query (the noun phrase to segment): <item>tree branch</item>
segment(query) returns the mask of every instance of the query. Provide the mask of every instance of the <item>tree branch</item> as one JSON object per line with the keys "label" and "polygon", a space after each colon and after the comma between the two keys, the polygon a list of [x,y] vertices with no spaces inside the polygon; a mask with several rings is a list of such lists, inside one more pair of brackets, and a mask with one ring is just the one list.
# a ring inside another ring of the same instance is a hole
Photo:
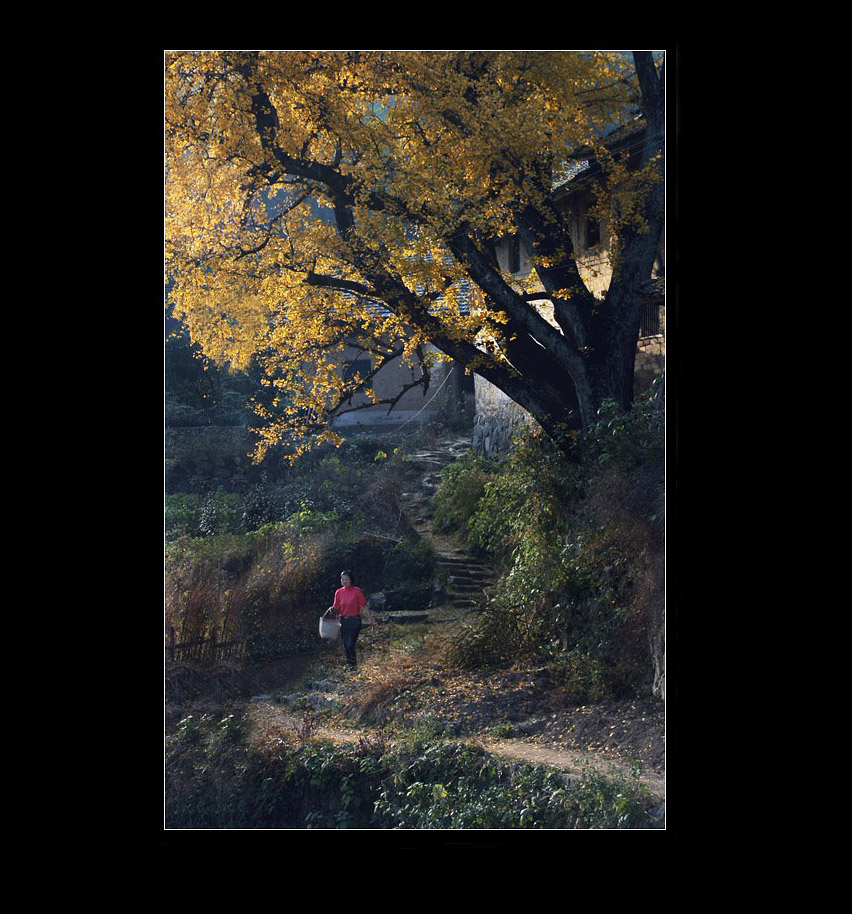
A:
{"label": "tree branch", "polygon": [[266,227],[266,237],[256,247],[249,249],[243,249],[236,255],[236,259],[239,260],[260,252],[267,246],[272,237],[274,225],[286,215],[304,202],[310,195],[308,191],[304,191],[294,200],[270,220]]}
{"label": "tree branch", "polygon": [[633,53],[635,67],[640,87],[640,107],[647,121],[656,125],[660,121],[664,108],[664,89],[663,74],[657,72],[651,51],[637,51]]}
{"label": "tree branch", "polygon": [[576,343],[550,324],[534,307],[528,304],[524,297],[513,290],[493,268],[486,257],[478,250],[469,236],[461,231],[448,240],[452,251],[466,267],[474,280],[498,308],[503,310],[515,323],[517,328],[537,340],[552,353],[571,377],[576,377],[584,370],[583,361]]}

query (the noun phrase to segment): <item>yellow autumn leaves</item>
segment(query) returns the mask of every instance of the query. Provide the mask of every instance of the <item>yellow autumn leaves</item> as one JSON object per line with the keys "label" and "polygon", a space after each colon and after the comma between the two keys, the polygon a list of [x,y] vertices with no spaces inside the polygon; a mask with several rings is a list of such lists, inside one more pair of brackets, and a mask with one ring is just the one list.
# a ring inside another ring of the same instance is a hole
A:
{"label": "yellow autumn leaves", "polygon": [[[382,357],[401,350],[412,361],[437,325],[447,340],[462,340],[483,347],[483,358],[500,359],[500,337],[505,318],[451,256],[447,240],[460,230],[484,240],[513,232],[516,211],[539,203],[550,190],[550,167],[623,109],[628,97],[617,67],[607,55],[566,52],[236,52],[169,52],[165,62],[165,270],[171,286],[169,304],[210,358],[242,370],[259,361],[278,400],[257,407],[267,424],[261,435],[261,450],[281,437],[286,427],[301,433],[344,393],[339,363],[346,342],[372,348]],[[484,342],[496,344],[486,356]],[[345,224],[334,221],[345,210]]]}

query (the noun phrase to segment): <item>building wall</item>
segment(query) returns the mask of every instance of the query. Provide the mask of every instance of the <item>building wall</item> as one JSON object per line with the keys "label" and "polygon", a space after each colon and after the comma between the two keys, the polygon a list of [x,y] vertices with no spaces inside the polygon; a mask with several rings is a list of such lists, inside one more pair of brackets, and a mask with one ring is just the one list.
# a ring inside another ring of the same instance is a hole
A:
{"label": "building wall", "polygon": [[[360,426],[396,428],[402,425],[427,422],[446,415],[460,408],[458,401],[464,399],[466,385],[461,377],[463,373],[454,363],[442,357],[434,362],[430,372],[430,384],[425,393],[421,387],[414,388],[406,392],[392,410],[385,404],[375,405],[349,412],[345,412],[331,423],[337,428],[350,428]],[[402,359],[396,359],[378,371],[371,387],[380,398],[395,396],[405,385],[421,378],[422,374],[418,366],[405,363]],[[370,357],[351,347],[345,355],[348,360],[368,359]],[[367,404],[370,400],[363,394],[357,394],[352,401],[353,406]],[[426,346],[427,353],[438,354],[434,347]],[[470,383],[470,398],[474,394]]]}
{"label": "building wall", "polygon": [[522,429],[535,427],[536,424],[528,412],[518,405],[497,388],[477,375],[475,381],[475,410],[472,435],[472,447],[477,454],[487,457],[495,456],[509,450],[513,437]]}
{"label": "building wall", "polygon": [[[375,406],[342,415],[332,423],[337,427],[366,426],[398,427],[466,413],[473,416],[472,443],[478,453],[491,455],[507,451],[515,434],[521,427],[534,427],[536,423],[529,414],[496,388],[478,376],[467,378],[461,368],[448,361],[435,361],[430,386],[426,394],[419,388],[407,392],[391,412],[386,405]],[[562,201],[581,274],[592,294],[600,298],[606,293],[611,275],[608,248],[608,228],[606,224],[597,224],[588,216],[592,198],[588,191],[581,191]],[[636,394],[643,393],[663,370],[665,362],[665,310],[661,307],[659,333],[641,338],[637,350],[634,390]],[[529,282],[533,264],[526,250],[513,238],[502,238],[495,243],[495,251],[500,268],[510,274],[519,285]],[[374,388],[381,397],[393,396],[402,386],[421,376],[418,368],[396,360],[380,371],[374,382]],[[656,276],[665,277],[665,236],[661,240]],[[539,304],[542,313],[555,325],[548,311],[550,303],[543,299]],[[354,405],[368,402],[365,396],[353,398]],[[354,348],[347,355],[351,360],[360,357]]]}
{"label": "building wall", "polygon": [[[473,447],[477,453],[488,456],[506,451],[518,429],[537,425],[531,416],[487,381],[477,376],[473,438]],[[611,277],[607,224],[597,224],[589,218],[590,194],[583,192],[566,201],[565,210],[580,272],[590,291],[600,299],[606,293]],[[659,332],[641,337],[638,343],[634,376],[634,392],[637,396],[647,390],[655,378],[663,373],[665,365],[665,306],[659,308]],[[519,251],[516,239],[502,238],[495,245],[498,264],[520,284],[528,282],[532,268],[531,259],[522,246]],[[655,278],[665,278],[665,234],[661,238]],[[539,305],[541,311],[553,324],[551,304],[544,299]]]}
{"label": "building wall", "polygon": [[634,372],[634,395],[638,396],[648,390],[654,380],[664,372],[666,351],[665,342],[665,307],[660,307],[659,312],[659,333],[651,336],[640,338],[638,342]]}

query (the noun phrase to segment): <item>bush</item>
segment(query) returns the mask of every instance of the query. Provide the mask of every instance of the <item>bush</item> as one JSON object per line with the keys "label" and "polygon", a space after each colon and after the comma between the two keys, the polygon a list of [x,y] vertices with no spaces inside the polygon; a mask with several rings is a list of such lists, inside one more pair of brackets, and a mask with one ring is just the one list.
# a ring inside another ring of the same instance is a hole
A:
{"label": "bush", "polygon": [[638,402],[635,411],[622,416],[605,407],[600,421],[578,444],[579,463],[570,463],[542,437],[531,433],[517,439],[511,453],[501,463],[488,466],[473,458],[446,473],[435,503],[472,546],[486,553],[503,572],[489,592],[489,602],[479,619],[456,638],[448,651],[449,662],[470,669],[539,661],[559,661],[579,692],[599,698],[641,695],[652,685],[652,649],[662,613],[662,588],[659,579],[663,521],[661,460],[663,427],[658,401],[650,397]]}
{"label": "bush", "polygon": [[222,533],[232,532],[236,529],[240,498],[236,495],[226,493],[220,489],[215,492],[209,493],[201,501],[198,520],[198,530],[204,537]]}
{"label": "bush", "polygon": [[388,553],[383,575],[384,586],[389,588],[404,584],[415,584],[430,583],[436,567],[436,559],[434,551],[430,545],[422,540],[410,541],[406,540],[394,544]]}
{"label": "bush", "polygon": [[472,548],[507,561],[514,550],[528,539],[531,523],[545,527],[552,538],[553,530],[558,529],[578,490],[574,469],[546,438],[535,433],[518,437],[510,454],[500,463],[489,464],[474,456],[447,466],[442,477],[442,485],[434,500],[436,518],[447,528],[460,532]]}
{"label": "bush", "polygon": [[394,749],[363,745],[343,750],[325,743],[292,739],[277,745],[275,752],[262,756],[244,740],[245,728],[230,716],[220,721],[209,715],[201,720],[184,719],[167,741],[166,784],[166,824],[168,828],[483,829],[566,828],[629,828],[646,826],[644,794],[636,779],[609,780],[595,773],[568,784],[553,770],[534,766],[506,764],[464,744],[411,740]]}
{"label": "bush", "polygon": [[166,539],[173,539],[180,536],[195,535],[198,530],[199,508],[200,497],[196,494],[166,494],[164,508],[164,523]]}
{"label": "bush", "polygon": [[242,500],[240,515],[240,529],[246,532],[257,530],[266,525],[283,520],[294,507],[288,504],[287,490],[280,488],[273,488],[263,482],[249,488]]}
{"label": "bush", "polygon": [[636,398],[632,408],[625,412],[615,402],[607,401],[600,408],[596,423],[591,426],[580,439],[578,451],[588,467],[617,467],[623,471],[627,471],[650,461],[661,460],[665,455],[665,418],[662,379],[657,379],[645,394]]}
{"label": "bush", "polygon": [[489,470],[485,461],[473,455],[468,455],[449,464],[442,470],[440,487],[433,499],[433,519],[436,529],[446,532],[459,532],[466,536],[468,526],[473,516],[478,509],[490,476]]}
{"label": "bush", "polygon": [[636,781],[610,781],[594,773],[568,785],[556,771],[539,766],[505,763],[463,743],[423,743],[404,749],[392,761],[392,776],[384,778],[375,808],[378,827],[402,829],[429,829],[622,828],[641,827],[645,821],[643,792]]}

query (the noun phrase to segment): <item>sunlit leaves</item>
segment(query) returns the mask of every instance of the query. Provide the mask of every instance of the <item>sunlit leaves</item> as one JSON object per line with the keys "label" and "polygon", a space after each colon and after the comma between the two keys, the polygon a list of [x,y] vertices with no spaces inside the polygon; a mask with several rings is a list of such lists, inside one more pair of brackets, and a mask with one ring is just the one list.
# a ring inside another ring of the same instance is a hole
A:
{"label": "sunlit leaves", "polygon": [[482,240],[516,232],[518,211],[544,205],[557,165],[595,139],[602,127],[624,113],[631,91],[618,57],[595,53],[507,51],[501,52],[228,51],[167,53],[165,64],[165,269],[172,283],[170,303],[209,357],[241,369],[256,361],[279,396],[279,411],[266,407],[270,442],[287,425],[304,433],[343,401],[347,393],[338,366],[346,342],[369,349],[375,360],[420,358],[425,341],[438,338],[445,349],[462,342],[479,346],[482,361],[496,366],[506,362],[506,311],[470,277],[469,266],[454,259],[452,240],[459,233]]}

